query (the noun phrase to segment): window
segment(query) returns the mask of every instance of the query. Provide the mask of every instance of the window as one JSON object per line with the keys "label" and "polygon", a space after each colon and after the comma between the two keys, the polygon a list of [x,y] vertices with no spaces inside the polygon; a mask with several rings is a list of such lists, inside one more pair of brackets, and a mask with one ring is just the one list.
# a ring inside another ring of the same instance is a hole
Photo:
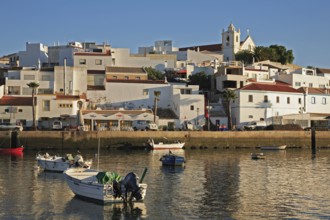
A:
{"label": "window", "polygon": [[148,89],[143,89],[143,95],[148,95]]}
{"label": "window", "polygon": [[311,97],[311,103],[314,104],[316,103],[315,97]]}
{"label": "window", "polygon": [[266,94],[264,97],[264,102],[267,103],[268,101],[268,96]]}
{"label": "window", "polygon": [[322,99],[322,104],[326,104],[326,98],[324,96]]}
{"label": "window", "polygon": [[248,100],[249,102],[253,102],[253,95],[249,95]]}
{"label": "window", "polygon": [[8,94],[11,95],[20,95],[20,87],[18,86],[8,86]]}
{"label": "window", "polygon": [[50,111],[50,100],[43,100],[42,103],[42,110],[45,111]]}
{"label": "window", "polygon": [[287,104],[290,104],[290,97],[287,97]]}
{"label": "window", "polygon": [[249,115],[248,117],[252,119],[253,117],[253,115]]}
{"label": "window", "polygon": [[236,42],[238,42],[238,36],[236,36]]}
{"label": "window", "polygon": [[309,87],[313,87],[313,83],[309,83]]}
{"label": "window", "polygon": [[86,59],[80,59],[79,62],[79,64],[84,65],[86,64]]}
{"label": "window", "polygon": [[141,78],[139,76],[134,78],[137,80],[140,80]]}
{"label": "window", "polygon": [[102,60],[100,59],[96,59],[95,62],[96,65],[102,65]]}
{"label": "window", "polygon": [[295,86],[300,87],[301,86],[301,82],[295,82]]}
{"label": "window", "polygon": [[130,78],[127,76],[125,76],[124,79],[127,80]]}
{"label": "window", "polygon": [[67,104],[61,103],[63,104],[58,104],[58,107],[61,108],[72,108],[72,104]]}
{"label": "window", "polygon": [[276,103],[280,103],[280,97],[278,95],[276,98]]}
{"label": "window", "polygon": [[194,111],[192,110],[194,110],[194,106],[192,104],[190,107],[190,110]]}
{"label": "window", "polygon": [[112,79],[117,79],[117,76],[112,76]]}
{"label": "window", "polygon": [[301,98],[298,98],[298,104],[301,104]]}
{"label": "window", "polygon": [[325,88],[325,84],[321,84],[320,83],[319,88]]}

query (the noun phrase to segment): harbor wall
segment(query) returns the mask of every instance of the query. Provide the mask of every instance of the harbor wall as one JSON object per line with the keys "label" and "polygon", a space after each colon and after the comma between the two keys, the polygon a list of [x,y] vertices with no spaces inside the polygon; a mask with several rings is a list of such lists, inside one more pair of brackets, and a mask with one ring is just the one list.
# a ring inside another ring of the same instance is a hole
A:
{"label": "harbor wall", "polygon": [[[311,148],[311,131],[231,131],[222,132],[216,131],[126,131],[91,131],[87,132],[81,131],[24,131],[19,134],[20,140],[26,150],[62,149],[75,149],[79,147],[81,149],[95,149],[100,145],[101,148],[118,148],[125,147],[146,148],[148,139],[152,138],[157,142],[161,141],[166,142],[171,142],[177,140],[185,142],[185,148],[227,148],[231,149],[242,148],[257,148],[263,146],[273,146],[286,144],[288,148]],[[330,131],[316,131],[316,148],[330,148]],[[9,137],[9,131],[0,131],[0,140],[4,140]]]}

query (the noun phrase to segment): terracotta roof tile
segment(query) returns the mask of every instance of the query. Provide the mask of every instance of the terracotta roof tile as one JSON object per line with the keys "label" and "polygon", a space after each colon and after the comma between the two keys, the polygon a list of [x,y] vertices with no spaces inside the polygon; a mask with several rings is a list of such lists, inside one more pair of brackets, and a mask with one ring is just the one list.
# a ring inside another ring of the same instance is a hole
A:
{"label": "terracotta roof tile", "polygon": [[189,50],[193,50],[196,51],[198,47],[199,49],[199,51],[212,51],[210,52],[215,51],[222,51],[222,44],[212,44],[208,45],[199,45],[188,47],[179,48],[179,51],[187,51],[189,48]]}
{"label": "terracotta roof tile", "polygon": [[281,92],[300,93],[302,93],[303,92],[293,88],[287,84],[285,84],[281,82],[277,82],[275,83],[252,83],[245,86],[240,89],[243,90],[255,90],[264,91]]}
{"label": "terracotta roof tile", "polygon": [[[32,106],[32,97],[23,97],[7,96],[3,96],[0,100],[0,106],[6,106],[10,105],[17,106]],[[36,100],[36,97],[35,98]]]}

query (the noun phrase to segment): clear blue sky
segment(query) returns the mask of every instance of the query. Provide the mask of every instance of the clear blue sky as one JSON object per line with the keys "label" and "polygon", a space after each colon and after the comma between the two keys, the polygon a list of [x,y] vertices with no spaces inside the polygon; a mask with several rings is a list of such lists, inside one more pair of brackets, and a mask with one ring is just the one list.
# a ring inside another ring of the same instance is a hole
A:
{"label": "clear blue sky", "polygon": [[156,40],[172,40],[175,47],[182,47],[196,45],[220,43],[222,28],[226,29],[231,22],[242,31],[242,39],[246,38],[247,28],[258,46],[268,46],[272,44],[278,44],[293,50],[295,58],[294,63],[303,66],[309,65],[326,68],[330,68],[330,0],[303,1],[297,0],[279,0],[275,1],[247,0],[226,1],[218,0],[170,0],[166,1],[152,0],[122,0],[118,1],[104,0],[83,1],[71,0],[11,0],[0,2],[0,18],[1,22],[0,41],[0,56],[24,50],[26,42],[38,42],[48,45],[58,42],[65,44],[70,41],[93,41],[97,43],[107,42],[115,48],[130,48],[134,54],[139,46],[152,46]]}

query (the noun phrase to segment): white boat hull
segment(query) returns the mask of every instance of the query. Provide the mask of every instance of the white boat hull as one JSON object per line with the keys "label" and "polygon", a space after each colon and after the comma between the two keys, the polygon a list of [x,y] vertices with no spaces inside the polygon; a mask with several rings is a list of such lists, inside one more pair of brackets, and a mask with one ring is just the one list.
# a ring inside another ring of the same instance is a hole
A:
{"label": "white boat hull", "polygon": [[[102,203],[122,203],[123,199],[120,197],[114,197],[111,185],[109,184],[102,184],[98,183],[96,176],[98,173],[98,171],[81,168],[77,168],[75,169],[69,169],[64,172],[64,176],[70,188],[75,195],[89,199],[95,200]],[[142,195],[142,201],[146,195],[147,184],[139,184],[140,187],[142,187],[141,193]]]}
{"label": "white boat hull", "polygon": [[282,150],[286,149],[286,145],[282,145],[280,146],[265,146],[261,147],[261,150]]}
{"label": "white boat hull", "polygon": [[[50,156],[46,158],[42,155],[38,155],[36,158],[38,165],[43,169],[47,171],[60,172],[62,172],[69,168],[74,167],[75,167],[74,163],[64,159],[63,157],[55,156]],[[89,169],[92,164],[92,162],[90,161],[86,161],[85,163],[88,167]]]}
{"label": "white boat hull", "polygon": [[181,149],[183,148],[185,144],[184,142],[170,143],[166,144],[168,143],[159,142],[158,144],[154,143],[154,142],[153,138],[149,143],[152,149],[156,150],[159,149]]}

